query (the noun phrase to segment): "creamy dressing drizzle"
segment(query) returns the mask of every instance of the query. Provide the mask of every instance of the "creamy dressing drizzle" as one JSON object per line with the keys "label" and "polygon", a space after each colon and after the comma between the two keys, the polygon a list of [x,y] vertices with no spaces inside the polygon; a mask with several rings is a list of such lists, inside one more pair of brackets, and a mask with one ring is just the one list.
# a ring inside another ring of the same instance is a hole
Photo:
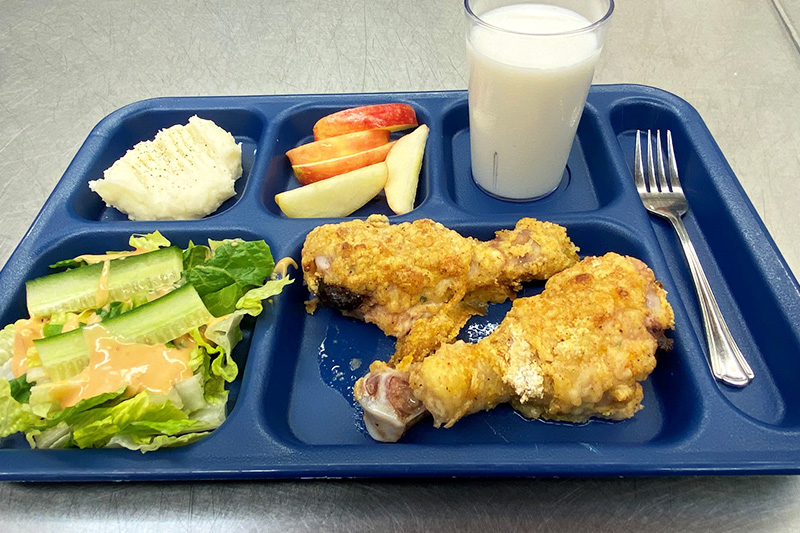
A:
{"label": "creamy dressing drizzle", "polygon": [[78,329],[82,325],[80,319],[79,315],[75,314],[71,314],[68,318],[66,322],[62,326],[61,332],[64,333]]}
{"label": "creamy dressing drizzle", "polygon": [[98,288],[96,298],[96,307],[99,308],[104,306],[108,302],[109,296],[109,286],[108,281],[110,269],[110,260],[105,260],[103,264],[98,282]]}
{"label": "creamy dressing drizzle", "polygon": [[87,254],[75,257],[73,261],[82,261],[90,265],[101,262],[106,262],[120,258],[143,254],[153,250],[142,248],[138,248],[131,251],[117,252],[112,252],[104,254]]}
{"label": "creamy dressing drizzle", "polygon": [[47,320],[43,318],[35,318],[33,319],[24,319],[18,320],[15,324],[15,330],[12,361],[12,372],[15,378],[17,378],[27,373],[28,365],[28,351],[35,346],[32,341],[43,338],[43,328]]}
{"label": "creamy dressing drizzle", "polygon": [[168,347],[164,344],[152,345],[124,343],[114,338],[99,324],[82,329],[90,349],[89,364],[81,373],[65,381],[62,386],[54,387],[54,400],[59,402],[63,408],[70,407],[85,399],[126,387],[125,395],[129,397],[146,390],[158,394],[167,394],[175,383],[191,377],[192,373],[188,365],[191,354],[196,344],[188,335],[175,341],[176,347]]}
{"label": "creamy dressing drizzle", "polygon": [[281,279],[287,276],[289,266],[290,266],[296,269],[298,268],[296,262],[290,257],[284,257],[275,264],[272,275],[272,279]]}

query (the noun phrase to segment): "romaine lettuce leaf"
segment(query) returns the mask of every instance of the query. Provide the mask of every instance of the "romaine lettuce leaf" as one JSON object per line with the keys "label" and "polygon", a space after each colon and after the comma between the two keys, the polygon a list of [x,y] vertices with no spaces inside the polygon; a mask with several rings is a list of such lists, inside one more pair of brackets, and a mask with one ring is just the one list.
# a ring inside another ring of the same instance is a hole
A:
{"label": "romaine lettuce leaf", "polygon": [[182,404],[181,409],[188,414],[192,413],[206,407],[207,402],[204,396],[204,376],[201,372],[181,381],[175,383],[173,390],[177,393]]}
{"label": "romaine lettuce leaf", "polygon": [[217,345],[218,355],[211,361],[211,374],[222,377],[225,381],[230,382],[234,380],[238,373],[238,367],[232,357],[232,351],[236,344],[241,340],[242,336],[240,325],[242,318],[247,314],[243,311],[237,311],[230,314],[223,319],[206,328],[205,337]]}
{"label": "romaine lettuce leaf", "polygon": [[0,437],[4,437],[21,431],[25,431],[34,426],[40,419],[30,411],[30,407],[26,404],[18,402],[12,395],[12,388],[8,380],[0,377]]}
{"label": "romaine lettuce leaf", "polygon": [[194,350],[190,359],[189,366],[195,374],[200,376],[204,401],[210,404],[215,403],[223,403],[227,402],[228,394],[225,388],[225,381],[222,377],[211,372],[211,363],[212,357],[217,356],[222,352],[221,348],[209,344],[200,334],[197,329],[190,333],[199,346]]}
{"label": "romaine lettuce leaf", "polygon": [[[82,400],[73,406],[64,409],[51,412],[36,425],[38,430],[48,429],[54,427],[63,422],[73,425],[88,417],[85,413],[90,412],[109,401],[121,397],[126,388],[122,388],[116,391],[100,394],[96,396]],[[39,387],[35,387],[32,389],[32,393]],[[89,419],[93,415],[88,415]],[[48,386],[45,383],[43,387]]]}
{"label": "romaine lettuce leaf", "polygon": [[250,290],[239,299],[236,304],[236,308],[244,311],[253,316],[259,315],[263,310],[263,306],[262,301],[278,294],[282,291],[285,286],[291,284],[294,280],[288,277],[284,277],[279,279],[267,281],[264,285]]}
{"label": "romaine lettuce leaf", "polygon": [[26,374],[9,381],[11,395],[17,402],[24,403],[28,402],[30,395],[30,389],[34,386],[34,382],[28,382]]}
{"label": "romaine lettuce leaf", "polygon": [[213,254],[207,260],[184,271],[183,280],[193,285],[211,313],[216,316],[222,316],[235,310],[236,303],[249,289],[262,285],[272,272],[274,263],[269,247],[264,241],[244,241],[237,239],[222,241],[208,241]]}
{"label": "romaine lettuce leaf", "polygon": [[242,338],[240,324],[245,315],[258,316],[263,310],[262,300],[269,298],[280,293],[286,285],[292,283],[292,279],[287,277],[277,280],[267,281],[263,286],[251,289],[235,303],[236,310],[218,321],[208,326],[205,331],[205,337],[216,345],[216,348],[206,347],[210,355],[214,355],[211,365],[211,373],[224,379],[229,382],[233,381],[238,373],[238,368],[232,357],[232,350]]}
{"label": "romaine lettuce leaf", "polygon": [[15,326],[13,323],[5,326],[0,332],[0,366],[13,357],[14,346]]}
{"label": "romaine lettuce leaf", "polygon": [[156,250],[160,248],[165,248],[171,246],[170,241],[163,236],[159,231],[156,231],[148,234],[133,234],[129,239],[129,244],[132,248],[141,250],[142,249],[150,251]]}
{"label": "romaine lettuce leaf", "polygon": [[196,245],[190,241],[188,247],[183,250],[183,256],[184,270],[189,270],[194,267],[201,264],[206,261],[211,254],[210,248],[200,245]]}
{"label": "romaine lettuce leaf", "polygon": [[207,430],[204,423],[189,419],[188,415],[163,398],[145,391],[116,405],[109,407],[100,407],[80,413],[73,420],[67,419],[63,420],[73,426],[73,440],[79,448],[94,447],[101,447],[107,444],[112,437],[122,435],[142,438],[161,434],[166,435],[176,435],[193,431],[198,429]]}
{"label": "romaine lettuce leaf", "polygon": [[173,436],[163,435],[149,436],[127,435],[129,434],[116,435],[109,440],[107,447],[123,447],[132,450],[137,450],[143,453],[166,447],[182,446],[197,441],[210,433],[206,432],[197,432]]}
{"label": "romaine lettuce leaf", "polygon": [[230,313],[232,309],[235,309],[236,302],[243,296],[243,289],[236,281],[232,279],[231,284],[215,292],[202,296],[203,301],[210,313],[216,317],[220,317]]}
{"label": "romaine lettuce leaf", "polygon": [[49,449],[56,449],[69,447],[72,441],[71,436],[72,436],[71,427],[62,421],[61,423],[44,431],[32,433],[26,436],[29,443],[32,448]]}

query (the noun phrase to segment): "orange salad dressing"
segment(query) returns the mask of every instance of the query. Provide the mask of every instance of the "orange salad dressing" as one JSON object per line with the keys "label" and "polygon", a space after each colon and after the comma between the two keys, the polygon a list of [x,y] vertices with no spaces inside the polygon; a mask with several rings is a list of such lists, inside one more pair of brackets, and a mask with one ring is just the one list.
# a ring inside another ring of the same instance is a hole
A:
{"label": "orange salad dressing", "polygon": [[143,248],[138,248],[134,250],[122,252],[115,252],[104,254],[85,254],[74,258],[75,261],[82,261],[88,264],[92,264],[102,262],[106,262],[115,259],[137,255],[139,255],[153,250]]}
{"label": "orange salad dressing", "polygon": [[73,313],[62,326],[61,332],[64,333],[78,329],[82,325],[79,318],[79,315]]}
{"label": "orange salad dressing", "polygon": [[99,308],[103,307],[107,302],[109,298],[109,286],[108,281],[110,269],[110,261],[106,259],[103,263],[98,283],[98,288],[96,298],[96,307]]}
{"label": "orange salad dressing", "polygon": [[192,376],[188,364],[195,342],[188,336],[182,339],[183,347],[168,347],[164,344],[152,345],[123,343],[114,338],[101,326],[86,327],[83,331],[90,349],[89,365],[80,373],[67,381],[70,385],[56,388],[58,397],[53,399],[59,402],[63,408],[70,407],[85,399],[126,387],[126,396],[132,396],[144,390],[159,394],[167,394],[174,384]]}
{"label": "orange salad dressing", "polygon": [[43,328],[46,322],[45,318],[38,318],[34,319],[24,319],[18,320],[15,324],[15,330],[12,361],[12,372],[15,378],[17,378],[27,373],[28,366],[27,363],[29,349],[34,347],[33,341],[39,339],[43,338]]}

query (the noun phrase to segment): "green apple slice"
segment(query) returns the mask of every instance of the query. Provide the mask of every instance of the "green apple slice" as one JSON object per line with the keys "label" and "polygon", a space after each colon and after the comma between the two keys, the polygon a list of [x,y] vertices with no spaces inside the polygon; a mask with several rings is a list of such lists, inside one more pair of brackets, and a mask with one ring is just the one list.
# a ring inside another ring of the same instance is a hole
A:
{"label": "green apple slice", "polygon": [[385,162],[388,168],[388,178],[384,188],[388,204],[394,213],[398,215],[408,213],[413,209],[425,147],[429,132],[428,126],[420,125],[417,129],[396,141],[386,157]]}
{"label": "green apple slice", "polygon": [[387,182],[388,170],[385,162],[380,162],[294,189],[277,194],[274,199],[286,216],[294,218],[337,217],[347,216],[366,204],[382,190]]}

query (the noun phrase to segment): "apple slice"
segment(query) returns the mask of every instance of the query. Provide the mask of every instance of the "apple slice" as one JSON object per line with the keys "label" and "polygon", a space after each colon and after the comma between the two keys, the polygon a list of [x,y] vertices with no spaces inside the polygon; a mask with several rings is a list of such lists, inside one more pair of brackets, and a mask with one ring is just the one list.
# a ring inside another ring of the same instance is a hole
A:
{"label": "apple slice", "polygon": [[386,164],[388,168],[388,178],[385,187],[385,193],[389,206],[395,214],[404,214],[409,212],[413,209],[425,147],[429,132],[428,126],[420,125],[417,129],[396,141],[386,158]]}
{"label": "apple slice", "polygon": [[395,131],[412,128],[418,124],[414,109],[407,104],[395,103],[382,104],[356,107],[347,109],[328,115],[317,121],[313,128],[314,138],[318,140],[358,131],[377,129],[384,129],[390,131]]}
{"label": "apple slice", "polygon": [[302,185],[306,185],[316,182],[360,168],[384,161],[395,141],[377,147],[350,155],[302,165],[296,165],[292,167],[295,175],[298,180]]}
{"label": "apple slice", "polygon": [[356,132],[308,143],[289,150],[285,153],[293,166],[333,159],[365,151],[389,143],[390,131],[377,129]]}
{"label": "apple slice", "polygon": [[337,217],[347,216],[366,204],[382,190],[387,180],[388,170],[385,161],[365,167],[275,195],[275,200],[285,215],[292,218]]}

